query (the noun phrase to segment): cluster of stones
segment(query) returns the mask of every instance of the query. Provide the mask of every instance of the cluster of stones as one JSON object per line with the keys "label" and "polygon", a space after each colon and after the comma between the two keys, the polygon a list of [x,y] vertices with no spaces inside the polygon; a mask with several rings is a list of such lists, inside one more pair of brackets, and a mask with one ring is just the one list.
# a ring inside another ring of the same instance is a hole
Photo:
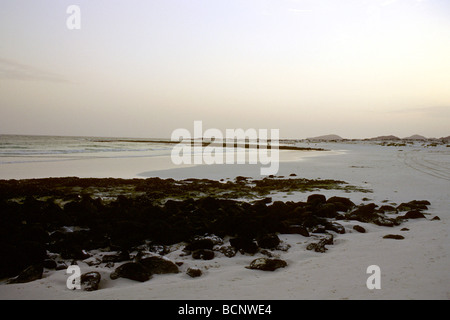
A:
{"label": "cluster of stones", "polygon": [[[231,258],[238,252],[251,255],[264,250],[284,249],[277,234],[298,234],[308,237],[312,233],[324,235],[318,242],[309,244],[306,249],[324,253],[327,245],[333,244],[333,232],[341,234],[346,232],[339,220],[353,220],[390,227],[399,225],[406,219],[426,218],[423,212],[430,203],[426,200],[403,203],[396,207],[385,205],[380,207],[373,203],[356,206],[348,197],[326,197],[320,194],[311,194],[306,201],[292,202],[272,201],[269,197],[252,202],[208,197],[198,199],[170,200],[161,205],[144,196],[138,197],[119,196],[116,200],[105,202],[98,198],[83,196],[78,199],[67,201],[61,206],[54,199],[40,200],[28,195],[24,201],[14,201],[10,199],[0,199],[0,278],[11,277],[10,283],[26,282],[41,278],[44,268],[58,270],[67,268],[66,262],[90,259],[90,250],[115,251],[119,254],[104,255],[101,262],[113,267],[115,263],[123,263],[110,274],[111,279],[123,277],[146,282],[154,274],[179,272],[179,266],[163,257],[164,251],[159,252],[161,256],[131,258],[129,253],[144,245],[163,248],[178,243],[186,243],[184,254],[191,255],[193,259],[209,260],[214,258],[217,251]],[[287,265],[285,261],[270,257],[253,260],[247,268],[272,271]],[[100,274],[93,272],[83,275],[82,280],[88,290],[95,290],[100,280]],[[189,268],[187,274],[193,277],[201,275],[201,270]],[[222,245],[225,237],[230,238],[229,245]],[[364,227],[355,226],[355,231],[364,232]],[[205,233],[215,237],[204,238]]]}

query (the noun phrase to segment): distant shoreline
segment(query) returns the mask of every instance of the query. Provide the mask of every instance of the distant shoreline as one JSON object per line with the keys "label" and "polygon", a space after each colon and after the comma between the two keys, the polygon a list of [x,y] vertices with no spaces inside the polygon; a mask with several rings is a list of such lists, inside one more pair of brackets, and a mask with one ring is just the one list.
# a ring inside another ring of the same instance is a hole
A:
{"label": "distant shoreline", "polygon": [[[145,143],[150,143],[171,144],[175,144],[184,143],[183,141],[161,140],[136,140],[118,139],[116,140],[92,140],[93,142],[97,142],[101,143],[106,142],[112,142]],[[279,144],[278,149],[283,150],[311,151],[329,151],[329,150],[322,148],[301,147],[280,145]],[[233,145],[234,147],[238,146],[242,148],[243,147],[246,149],[257,149],[263,147],[259,145],[252,145],[248,143],[239,143],[235,141]],[[220,146],[224,147],[229,144],[225,141],[223,143],[205,142],[201,142],[202,147],[213,146]],[[200,143],[191,139],[190,144]],[[270,143],[269,148],[270,150]]]}

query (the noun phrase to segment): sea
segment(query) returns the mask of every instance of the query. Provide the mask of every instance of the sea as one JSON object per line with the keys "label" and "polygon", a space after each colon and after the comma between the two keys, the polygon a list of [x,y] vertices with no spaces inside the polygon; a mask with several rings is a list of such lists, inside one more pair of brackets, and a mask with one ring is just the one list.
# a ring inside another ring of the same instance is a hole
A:
{"label": "sea", "polygon": [[[245,157],[244,164],[233,163],[217,164],[210,166],[203,165],[205,161],[200,163],[196,162],[175,161],[171,154],[178,142],[162,138],[135,138],[113,137],[19,135],[4,135],[0,136],[0,179],[24,179],[58,177],[103,178],[121,178],[125,179],[155,177],[178,177],[203,177],[207,166],[209,172],[207,176],[211,176],[211,171],[226,170],[226,173],[212,172],[213,176],[221,177],[225,175],[246,175],[251,172],[254,176],[262,176],[264,168],[269,168],[271,173],[276,174],[279,168],[277,164],[281,161],[297,161],[306,154],[305,152],[284,150],[274,153],[270,152],[263,157],[257,149],[245,147],[241,144],[233,147],[225,146],[221,149],[214,149],[223,161],[229,154],[234,159]],[[191,148],[189,159],[194,159],[194,154],[203,153],[202,149]],[[258,158],[257,163],[249,164],[250,155],[254,159]]]}
{"label": "sea", "polygon": [[0,135],[0,179],[14,179],[70,176],[89,177],[115,177],[130,178],[139,176],[139,170],[168,169],[173,165],[170,161],[170,154],[173,147],[169,140],[159,139],[126,138],[108,137],[78,137],[56,136],[20,135]]}
{"label": "sea", "polygon": [[55,156],[55,160],[61,160],[65,157],[75,155],[104,156],[105,153],[115,153],[117,156],[126,154],[130,152],[152,152],[152,155],[164,155],[172,149],[170,143],[164,145],[165,139],[150,139],[102,137],[79,137],[57,136],[16,135],[0,135],[0,163],[11,163],[11,157],[15,158],[20,157],[22,161],[30,162],[35,161],[39,161],[41,156]]}

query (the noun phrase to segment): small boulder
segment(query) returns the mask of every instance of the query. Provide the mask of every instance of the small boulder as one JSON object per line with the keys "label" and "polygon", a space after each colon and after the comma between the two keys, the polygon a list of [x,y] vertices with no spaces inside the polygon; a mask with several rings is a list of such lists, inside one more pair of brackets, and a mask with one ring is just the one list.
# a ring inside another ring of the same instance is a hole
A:
{"label": "small boulder", "polygon": [[188,268],[186,272],[186,274],[193,278],[198,277],[200,277],[202,275],[202,271],[200,269],[192,268]]}
{"label": "small boulder", "polygon": [[328,218],[335,218],[337,215],[338,208],[335,203],[328,203],[321,205],[315,210],[314,214],[319,217]]}
{"label": "small boulder", "polygon": [[267,234],[257,239],[257,243],[259,247],[266,249],[275,249],[280,243],[281,242],[279,238],[276,234]]}
{"label": "small boulder", "polygon": [[327,249],[325,246],[326,245],[333,245],[334,241],[334,238],[332,234],[326,234],[325,236],[320,239],[317,243],[310,243],[307,247],[306,249],[309,250],[313,250],[316,252],[324,253]]}
{"label": "small boulder", "polygon": [[309,196],[308,195],[307,202],[308,204],[315,205],[322,204],[326,203],[326,198],[324,195],[320,194],[313,194]]}
{"label": "small boulder", "polygon": [[422,212],[415,210],[411,210],[413,211],[409,211],[403,216],[401,217],[404,219],[411,219],[426,218]]}
{"label": "small boulder", "polygon": [[117,268],[116,268],[114,272],[110,274],[110,278],[113,280],[120,278],[120,277],[142,282],[148,281],[151,277],[151,273],[140,263],[130,262],[123,264]]}
{"label": "small boulder", "polygon": [[217,251],[230,258],[235,256],[236,254],[236,250],[233,246],[229,245],[231,246],[219,246],[221,247],[217,248]]}
{"label": "small boulder", "polygon": [[113,262],[113,263],[117,262],[121,262],[125,261],[130,260],[130,257],[128,251],[122,251],[120,252],[115,254],[111,254],[105,255],[102,257],[102,262],[104,263],[108,263]]}
{"label": "small boulder", "polygon": [[26,269],[19,273],[17,277],[12,279],[8,281],[9,284],[18,283],[25,283],[40,279],[42,278],[43,270],[43,265],[41,264],[37,264],[27,267]]}
{"label": "small boulder", "polygon": [[331,203],[335,204],[336,208],[336,210],[341,211],[347,211],[351,209],[351,208],[355,206],[355,205],[349,198],[334,196],[332,197],[330,197],[327,201],[327,203]]}
{"label": "small boulder", "polygon": [[419,210],[426,210],[429,208],[426,206],[430,205],[430,202],[426,200],[413,200],[407,203],[401,203],[397,208],[398,211],[402,211]]}
{"label": "small boulder", "polygon": [[43,262],[43,267],[47,269],[56,269],[57,265],[56,261],[52,259],[45,259]]}
{"label": "small boulder", "polygon": [[401,240],[405,238],[401,235],[389,234],[382,237],[385,239],[392,239]]}
{"label": "small boulder", "polygon": [[286,226],[283,230],[283,233],[290,234],[299,234],[305,237],[309,237],[310,235],[308,231],[304,226],[300,225],[288,225],[290,226]]}
{"label": "small boulder", "polygon": [[240,237],[236,238],[230,239],[230,245],[237,249],[237,250],[241,251],[245,253],[253,254],[257,252],[259,248],[257,244],[253,241],[253,239],[243,237]]}
{"label": "small boulder", "polygon": [[195,259],[210,260],[211,260],[215,257],[214,251],[206,249],[198,249],[200,250],[196,250],[192,253],[192,257]]}
{"label": "small boulder", "polygon": [[99,272],[93,271],[91,272],[85,273],[81,275],[80,280],[82,288],[86,291],[93,291],[98,290],[99,285],[101,278],[101,276]]}
{"label": "small boulder", "polygon": [[159,274],[178,273],[179,271],[178,266],[174,263],[173,262],[161,257],[156,256],[152,256],[152,257],[145,258],[139,261],[148,271],[149,273],[154,274]]}
{"label": "small boulder", "polygon": [[259,258],[252,261],[249,266],[245,267],[248,269],[260,270],[267,271],[273,271],[279,268],[283,268],[287,266],[287,264],[284,260],[273,258]]}
{"label": "small boulder", "polygon": [[354,227],[353,225],[353,229],[358,232],[363,233],[367,232],[365,231],[367,230],[363,227],[359,225],[355,225]]}
{"label": "small boulder", "polygon": [[339,234],[345,234],[345,227],[342,225],[336,222],[331,222],[326,225],[326,230],[334,231],[335,232]]}
{"label": "small boulder", "polygon": [[184,249],[184,251],[193,251],[201,249],[205,249],[212,250],[214,246],[214,243],[212,239],[208,238],[205,238],[201,239],[195,240],[188,244]]}
{"label": "small boulder", "polygon": [[382,206],[377,210],[382,213],[389,212],[393,213],[397,212],[397,210],[394,206],[388,205],[384,205]]}
{"label": "small boulder", "polygon": [[56,271],[62,270],[66,270],[68,268],[67,264],[63,261],[58,261],[55,268]]}

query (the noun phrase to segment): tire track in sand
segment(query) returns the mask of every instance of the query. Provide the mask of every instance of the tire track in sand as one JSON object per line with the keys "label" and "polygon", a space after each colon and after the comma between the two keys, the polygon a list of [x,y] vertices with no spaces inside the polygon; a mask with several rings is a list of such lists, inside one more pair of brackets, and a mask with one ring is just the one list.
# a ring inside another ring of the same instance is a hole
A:
{"label": "tire track in sand", "polygon": [[426,152],[419,150],[414,150],[412,151],[407,151],[399,152],[397,156],[404,164],[413,169],[418,171],[432,176],[438,178],[450,181],[450,151],[440,151]]}

